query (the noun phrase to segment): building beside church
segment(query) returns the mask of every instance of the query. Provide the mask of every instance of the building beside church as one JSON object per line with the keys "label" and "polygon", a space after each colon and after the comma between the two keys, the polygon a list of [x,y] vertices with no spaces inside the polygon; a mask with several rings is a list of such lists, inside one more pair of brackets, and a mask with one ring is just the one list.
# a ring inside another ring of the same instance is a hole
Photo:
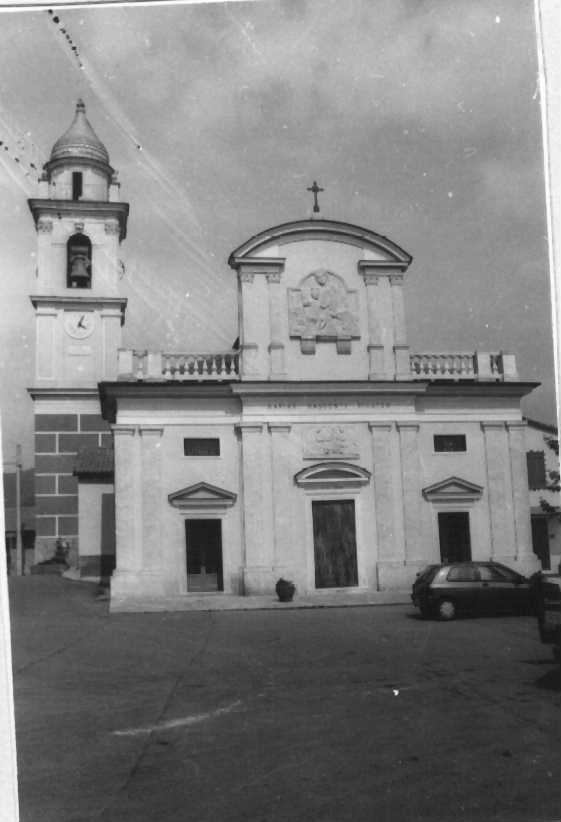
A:
{"label": "building beside church", "polygon": [[532,546],[524,422],[519,401],[537,385],[519,379],[514,355],[506,352],[411,352],[407,340],[404,293],[412,257],[391,240],[367,228],[319,217],[285,223],[256,234],[233,251],[228,262],[238,286],[239,348],[214,352],[135,351],[120,346],[127,298],[120,291],[118,248],[126,233],[128,205],[119,200],[119,188],[106,151],[89,124],[81,101],[70,129],[56,142],[40,183],[39,198],[29,201],[38,231],[38,281],[33,301],[37,320],[37,371],[32,396],[35,402],[38,539],[46,556],[61,536],[73,543],[84,576],[111,572],[111,608],[139,608],[156,601],[173,608],[184,598],[212,592],[243,596],[273,592],[278,577],[293,579],[299,592],[408,589],[418,570],[431,561],[492,558],[527,574],[539,568]]}

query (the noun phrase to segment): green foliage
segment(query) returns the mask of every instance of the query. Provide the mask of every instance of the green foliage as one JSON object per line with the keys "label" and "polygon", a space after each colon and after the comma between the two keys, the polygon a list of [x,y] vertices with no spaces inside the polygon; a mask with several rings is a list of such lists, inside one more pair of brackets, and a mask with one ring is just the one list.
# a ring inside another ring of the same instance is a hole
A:
{"label": "green foliage", "polygon": [[[546,472],[548,476],[547,490],[556,493],[561,492],[560,475],[559,469]],[[561,514],[559,510],[559,506],[552,506],[545,498],[540,498],[540,506],[545,513],[561,520]],[[559,442],[557,438],[551,437],[544,437],[547,446],[559,457]]]}

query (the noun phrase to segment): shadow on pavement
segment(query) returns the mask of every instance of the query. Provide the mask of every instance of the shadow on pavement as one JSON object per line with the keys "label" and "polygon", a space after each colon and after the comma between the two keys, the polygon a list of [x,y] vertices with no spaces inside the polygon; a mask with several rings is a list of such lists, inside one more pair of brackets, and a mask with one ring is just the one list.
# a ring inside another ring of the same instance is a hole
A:
{"label": "shadow on pavement", "polygon": [[536,687],[543,690],[547,690],[559,692],[561,691],[561,670],[556,662],[551,662],[555,667],[533,682]]}

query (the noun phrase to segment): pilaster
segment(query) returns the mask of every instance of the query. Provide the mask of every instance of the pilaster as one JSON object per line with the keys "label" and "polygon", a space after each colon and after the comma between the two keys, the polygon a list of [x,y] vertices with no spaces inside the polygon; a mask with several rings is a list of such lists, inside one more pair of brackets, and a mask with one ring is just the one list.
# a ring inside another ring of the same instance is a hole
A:
{"label": "pilaster", "polygon": [[292,474],[290,469],[289,438],[291,426],[287,424],[268,423],[271,442],[273,523],[273,562],[275,579],[282,576],[292,579],[297,566],[294,555],[295,545],[292,536],[292,526],[294,518],[291,498],[292,480]]}
{"label": "pilaster", "polygon": [[381,272],[370,261],[359,261],[359,271],[365,283],[367,300],[369,337],[368,345],[369,359],[369,380],[390,380],[394,378],[393,347],[394,343],[392,298],[389,274]]}
{"label": "pilaster", "polygon": [[140,438],[141,463],[142,503],[142,566],[144,570],[157,571],[162,569],[162,565],[166,562],[165,549],[162,543],[162,531],[161,522],[162,500],[161,482],[162,472],[162,457],[161,440],[163,432],[163,428],[155,426],[141,426],[139,430]]}
{"label": "pilaster", "polygon": [[506,422],[510,459],[510,470],[512,494],[512,504],[515,538],[515,560],[536,563],[536,558],[533,552],[531,532],[530,501],[527,468],[525,434],[526,422]]}
{"label": "pilaster", "polygon": [[120,576],[138,572],[142,569],[143,560],[142,553],[142,536],[141,532],[142,518],[141,475],[142,463],[137,430],[135,426],[114,425],[112,428],[114,440],[114,475],[115,497],[118,502],[115,513],[116,523],[116,567],[112,580],[112,589]]}
{"label": "pilaster", "polygon": [[38,385],[52,384],[58,376],[55,366],[56,327],[58,312],[54,306],[44,305],[37,305],[36,310],[36,380]]}
{"label": "pilaster", "polygon": [[263,431],[263,425],[259,423],[242,423],[236,427],[241,436],[243,512],[243,524],[245,555],[244,570],[244,586],[245,594],[255,594],[272,592],[274,581],[273,567],[274,563],[271,456],[268,452],[269,442]]}
{"label": "pilaster", "polygon": [[281,285],[281,267],[265,272],[268,286],[270,326],[271,339],[268,347],[270,356],[270,377],[273,380],[286,378],[285,355],[285,342],[288,338],[287,311],[285,292]]}
{"label": "pilaster", "polygon": [[419,425],[411,423],[398,423],[401,461],[403,513],[405,542],[405,562],[418,561],[424,558],[423,531],[421,516],[421,509],[422,499],[421,495],[422,477],[418,439]]}
{"label": "pilaster", "polygon": [[238,274],[240,301],[240,371],[241,379],[256,380],[267,380],[271,378],[281,378],[284,374],[284,340],[288,336],[284,332],[283,324],[287,321],[283,318],[282,305],[282,295],[280,287],[280,276],[284,266],[284,258],[264,258],[257,257],[245,259],[236,264]]}
{"label": "pilaster", "polygon": [[481,423],[484,439],[491,540],[490,557],[508,564],[513,562],[516,554],[514,520],[512,508],[513,493],[512,486],[509,447],[505,422],[490,421]]}
{"label": "pilaster", "polygon": [[392,446],[392,435],[395,427],[390,423],[368,423],[371,434],[373,459],[373,479],[375,502],[377,537],[377,555],[379,561],[392,561],[398,557],[403,561],[403,552],[397,543],[396,514],[398,510],[396,502],[397,491],[393,479],[393,466],[394,450]]}
{"label": "pilaster", "polygon": [[399,346],[405,346],[407,343],[403,289],[404,278],[402,273],[397,274],[395,273],[390,275],[390,279],[392,306],[394,333],[394,345]]}
{"label": "pilaster", "polygon": [[103,307],[100,313],[102,340],[102,380],[115,380],[117,377],[117,352],[120,347],[122,339],[121,326],[122,328],[125,301],[123,300],[122,306],[112,307],[107,306]]}

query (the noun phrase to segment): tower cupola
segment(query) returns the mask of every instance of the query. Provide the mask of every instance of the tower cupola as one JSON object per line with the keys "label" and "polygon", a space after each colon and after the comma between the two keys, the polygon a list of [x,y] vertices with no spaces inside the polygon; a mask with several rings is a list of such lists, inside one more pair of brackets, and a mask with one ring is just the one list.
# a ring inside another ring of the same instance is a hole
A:
{"label": "tower cupola", "polygon": [[65,133],[54,142],[49,161],[44,166],[43,181],[49,184],[49,196],[54,199],[75,200],[108,200],[109,188],[115,173],[110,164],[108,151],[95,132],[87,118],[85,104],[80,98],[77,103],[73,121]]}

